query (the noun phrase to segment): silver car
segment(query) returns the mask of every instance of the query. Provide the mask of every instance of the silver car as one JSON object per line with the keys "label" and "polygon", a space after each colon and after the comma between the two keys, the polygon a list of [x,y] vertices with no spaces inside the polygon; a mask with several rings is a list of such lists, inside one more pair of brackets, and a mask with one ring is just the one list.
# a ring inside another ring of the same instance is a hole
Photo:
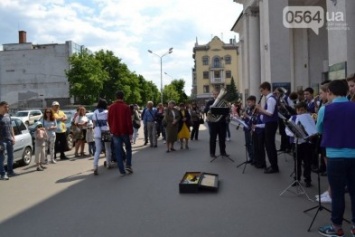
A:
{"label": "silver car", "polygon": [[[27,165],[31,163],[32,157],[33,147],[32,142],[32,138],[27,127],[21,119],[17,117],[11,117],[11,121],[15,136],[14,155],[14,163],[17,162],[21,163],[23,165]],[[7,158],[6,149],[5,152],[5,165],[7,162]]]}

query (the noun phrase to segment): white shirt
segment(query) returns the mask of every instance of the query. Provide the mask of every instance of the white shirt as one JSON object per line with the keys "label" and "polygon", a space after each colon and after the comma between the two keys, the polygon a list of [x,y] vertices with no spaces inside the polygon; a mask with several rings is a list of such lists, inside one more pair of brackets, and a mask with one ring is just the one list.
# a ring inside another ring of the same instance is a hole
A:
{"label": "white shirt", "polygon": [[270,99],[270,97],[274,94],[270,93],[266,96],[267,109],[266,111],[271,115],[267,115],[269,116],[273,115],[276,105],[276,103],[277,103],[275,98]]}
{"label": "white shirt", "polygon": [[[95,125],[94,130],[94,137],[97,138],[101,138],[101,131],[108,131],[109,129],[107,120],[108,116],[108,110],[105,110],[101,112],[100,113],[98,109],[96,109],[92,117],[92,121],[93,121]],[[98,120],[101,122],[102,122],[106,124],[100,127],[96,121]]]}

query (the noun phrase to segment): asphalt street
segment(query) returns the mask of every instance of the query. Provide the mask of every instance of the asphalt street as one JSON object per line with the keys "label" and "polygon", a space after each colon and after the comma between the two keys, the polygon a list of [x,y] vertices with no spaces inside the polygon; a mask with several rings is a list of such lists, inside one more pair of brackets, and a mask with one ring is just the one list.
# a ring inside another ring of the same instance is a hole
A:
{"label": "asphalt street", "polygon": [[[99,175],[94,177],[92,169],[93,157],[75,159],[72,151],[67,153],[70,160],[60,161],[56,164],[48,165],[48,169],[42,172],[37,172],[33,162],[28,166],[15,168],[20,175],[9,180],[0,182],[0,236],[15,237],[29,236],[44,237],[61,237],[66,236],[81,237],[111,236],[144,237],[169,237],[194,236],[198,237],[265,236],[286,236],[290,237],[309,236],[318,236],[317,227],[329,223],[330,213],[324,210],[319,212],[309,233],[307,230],[317,209],[304,213],[307,208],[317,207],[318,203],[310,201],[305,194],[297,192],[297,188],[291,187],[280,197],[280,193],[292,183],[293,159],[287,154],[281,154],[279,158],[280,174],[264,174],[263,171],[247,164],[243,175],[244,164],[239,169],[235,166],[245,161],[244,137],[242,129],[236,130],[234,125],[230,125],[233,138],[227,144],[227,151],[235,162],[220,158],[210,163],[208,140],[208,132],[205,126],[200,126],[200,140],[190,142],[190,149],[166,153],[166,147],[160,138],[156,149],[143,145],[143,133],[141,128],[138,142],[133,147],[133,174],[121,178],[117,168],[108,170],[103,167],[104,157],[100,159]],[[199,171],[219,174],[219,191],[215,193],[201,193],[179,194],[179,183],[186,171]],[[317,175],[312,173],[313,187],[304,189],[312,200],[317,193]],[[321,177],[321,190],[325,190],[327,186],[326,177]],[[350,220],[350,204],[347,196],[346,218]],[[349,235],[350,225],[345,223],[344,228]],[[324,204],[325,207],[330,208],[329,204]]]}

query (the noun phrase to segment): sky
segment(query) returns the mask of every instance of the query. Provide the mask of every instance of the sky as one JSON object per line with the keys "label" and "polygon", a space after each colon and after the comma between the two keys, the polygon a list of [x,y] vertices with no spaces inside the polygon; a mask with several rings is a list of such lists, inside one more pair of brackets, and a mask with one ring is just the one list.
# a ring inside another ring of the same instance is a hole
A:
{"label": "sky", "polygon": [[[148,81],[153,81],[159,89],[161,84],[160,69],[160,56],[168,52],[170,47],[174,49],[172,53],[162,57],[163,85],[167,85],[174,79],[183,79],[185,83],[185,92],[190,96],[192,83],[192,70],[194,63],[192,56],[195,43],[197,38],[199,44],[207,44],[215,35],[227,43],[232,38],[238,39],[238,34],[231,31],[231,29],[242,10],[242,5],[236,3],[232,0],[35,0],[0,0],[0,50],[2,50],[2,44],[18,42],[18,31],[23,30],[27,32],[27,41],[34,44],[63,43],[70,40],[80,45],[84,45],[93,52],[100,50],[110,50],[128,66],[129,70],[143,76]],[[153,51],[156,55],[149,53],[148,50]]]}

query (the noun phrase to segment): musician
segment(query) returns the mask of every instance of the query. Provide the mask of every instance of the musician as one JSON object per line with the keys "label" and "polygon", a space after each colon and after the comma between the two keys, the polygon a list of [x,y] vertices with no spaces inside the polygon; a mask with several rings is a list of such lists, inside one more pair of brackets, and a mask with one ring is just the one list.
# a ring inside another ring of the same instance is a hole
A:
{"label": "musician", "polygon": [[247,98],[247,106],[242,116],[242,118],[249,127],[249,128],[244,127],[243,129],[245,136],[245,145],[249,156],[249,160],[247,161],[254,165],[254,152],[252,138],[252,125],[255,124],[256,114],[254,113],[255,111],[256,97],[252,95]]}
{"label": "musician", "polygon": [[355,144],[353,135],[355,134],[355,126],[353,125],[355,120],[355,103],[349,102],[346,97],[348,93],[348,85],[341,80],[334,80],[329,83],[328,88],[328,99],[332,102],[328,105],[320,108],[317,121],[317,131],[323,135],[321,145],[326,148],[328,179],[332,192],[331,225],[324,226],[319,228],[319,234],[330,236],[344,236],[344,232],[342,228],[342,224],[345,207],[345,186],[347,186],[350,195],[352,220],[352,235],[355,236],[355,148]]}
{"label": "musician", "polygon": [[257,111],[263,115],[263,122],[265,125],[265,146],[269,161],[271,165],[263,172],[267,174],[278,173],[279,171],[278,163],[276,146],[275,141],[276,132],[278,127],[278,115],[277,100],[271,91],[271,84],[268,82],[263,82],[259,88],[262,95],[266,97],[266,103],[263,109],[260,105],[256,105]]}
{"label": "musician", "polygon": [[[298,144],[294,145],[299,147],[297,147],[297,157],[293,157],[297,160],[297,167],[295,167],[295,171],[297,170],[297,173],[295,172],[295,180],[300,181],[301,177],[302,169],[302,163],[304,168],[303,173],[304,180],[306,184],[306,187],[311,187],[311,169],[312,151],[314,147],[310,142],[303,139],[298,139]],[[316,127],[311,116],[307,111],[307,105],[305,102],[301,102],[295,105],[297,115],[293,115],[289,120],[294,122],[296,124],[300,124],[306,128],[306,124],[303,124],[305,120],[307,121],[311,121],[311,123],[308,123],[307,126],[312,126],[313,130],[316,130]],[[288,136],[293,137],[295,135],[286,127],[285,131]],[[293,139],[293,142],[296,143],[296,139]]]}
{"label": "musician", "polygon": [[226,138],[226,117],[224,114],[222,117],[219,121],[215,122],[209,121],[208,116],[209,118],[208,113],[210,113],[210,107],[215,101],[219,93],[219,90],[215,89],[212,93],[213,95],[213,99],[209,100],[206,104],[204,111],[207,115],[207,121],[209,129],[210,135],[209,145],[210,155],[211,158],[216,158],[215,152],[216,148],[216,142],[217,136],[218,134],[219,147],[221,156],[229,157],[229,156],[226,152],[226,146],[225,142]]}
{"label": "musician", "polygon": [[[294,110],[294,109],[289,106],[290,103],[294,104],[293,103],[286,94],[287,91],[283,88],[279,87],[275,89],[274,94],[277,99],[278,109],[278,110],[282,115],[288,119],[292,115],[296,114]],[[289,137],[285,132],[285,125],[283,119],[279,118],[278,117],[279,134],[280,132],[281,140],[280,149],[277,151],[289,153],[291,149],[291,146]]]}
{"label": "musician", "polygon": [[307,104],[307,111],[312,114],[316,113],[315,112],[315,102],[313,96],[314,98],[314,90],[310,87],[309,87],[304,90],[304,95],[305,101]]}

